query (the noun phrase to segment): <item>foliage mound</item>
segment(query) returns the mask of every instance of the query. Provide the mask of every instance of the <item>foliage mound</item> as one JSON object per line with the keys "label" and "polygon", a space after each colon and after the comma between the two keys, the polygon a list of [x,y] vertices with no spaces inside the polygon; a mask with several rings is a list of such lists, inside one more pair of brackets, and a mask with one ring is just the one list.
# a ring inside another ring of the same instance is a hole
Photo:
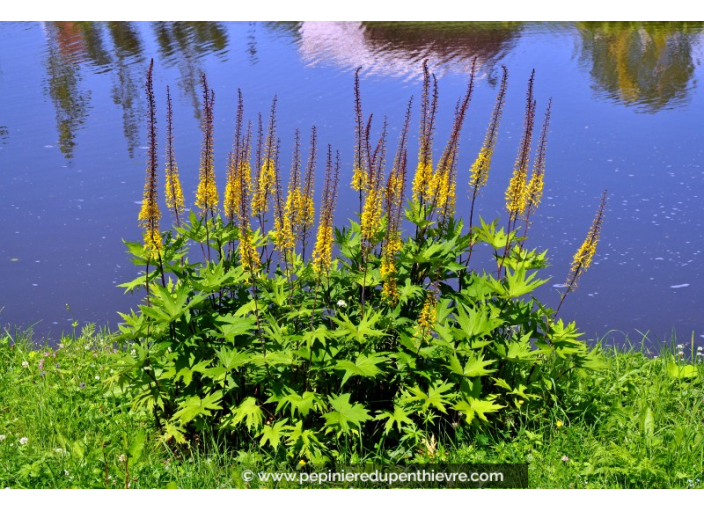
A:
{"label": "foliage mound", "polygon": [[[419,448],[432,449],[437,438],[473,435],[480,428],[511,432],[523,420],[551,404],[566,373],[599,367],[600,355],[587,349],[574,323],[566,324],[530,294],[546,282],[536,274],[546,265],[546,254],[525,248],[531,215],[541,200],[550,109],[548,105],[533,165],[529,170],[536,105],[530,76],[524,130],[507,196],[508,228],[498,228],[498,221],[473,223],[475,201],[487,180],[509,76],[505,70],[484,144],[470,172],[471,209],[467,229],[455,210],[459,141],[475,84],[473,71],[465,94],[457,104],[452,131],[439,160],[434,163],[432,146],[438,99],[437,84],[426,65],[422,98],[418,164],[412,183],[413,195],[406,200],[408,135],[412,107],[410,103],[390,170],[386,170],[388,129],[385,122],[376,142],[372,143],[372,121],[362,116],[359,72],[355,81],[356,142],[351,185],[359,194],[359,218],[340,229],[333,222],[341,164],[340,154],[328,146],[314,250],[306,257],[308,237],[314,226],[313,186],[317,156],[316,130],[312,129],[309,161],[303,172],[298,131],[286,196],[282,189],[275,98],[266,132],[259,117],[258,135],[244,125],[242,94],[239,101],[234,147],[229,156],[225,197],[220,210],[213,163],[213,93],[203,76],[203,146],[195,212],[185,215],[173,148],[171,103],[167,104],[166,200],[176,222],[170,231],[160,232],[157,194],[156,119],[150,69],[147,85],[150,147],[143,207],[139,219],[144,229],[144,243],[126,243],[136,264],[145,268],[141,277],[124,285],[128,290],[145,289],[147,294],[139,310],[123,315],[122,339],[131,342],[133,354],[125,354],[110,382],[129,393],[134,407],[150,410],[165,440],[188,443],[204,430],[214,429],[239,446],[256,441],[278,458],[320,463],[349,461],[382,449],[398,461]],[[566,296],[590,264],[599,236],[605,204],[605,194],[592,227],[576,256],[565,288]],[[495,268],[481,267],[472,253],[494,253]]]}

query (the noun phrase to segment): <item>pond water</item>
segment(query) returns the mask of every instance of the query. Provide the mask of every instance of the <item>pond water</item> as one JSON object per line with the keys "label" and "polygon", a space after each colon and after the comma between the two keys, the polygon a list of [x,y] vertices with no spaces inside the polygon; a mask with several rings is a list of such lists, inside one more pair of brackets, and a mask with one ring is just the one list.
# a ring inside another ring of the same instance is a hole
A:
{"label": "pond water", "polygon": [[[450,130],[455,103],[465,89],[473,57],[480,63],[477,85],[462,136],[458,190],[468,179],[468,169],[480,148],[495,99],[502,64],[510,70],[509,87],[489,183],[477,206],[485,219],[505,218],[503,199],[521,134],[527,81],[533,68],[539,119],[550,97],[553,101],[544,199],[534,218],[529,244],[548,251],[551,264],[544,274],[553,278],[538,296],[555,307],[573,255],[586,235],[603,189],[610,190],[605,223],[595,262],[562,307],[561,317],[575,321],[593,339],[615,329],[614,342],[650,331],[651,340],[664,340],[675,330],[680,340],[704,341],[704,218],[704,93],[699,85],[704,74],[704,25],[695,23],[671,24],[496,24],[232,23],[0,23],[0,310],[0,324],[35,328],[35,338],[55,338],[76,320],[116,328],[118,313],[136,306],[141,296],[126,295],[115,285],[135,278],[138,269],[130,263],[121,239],[140,241],[137,223],[146,166],[144,74],[153,57],[162,155],[166,85],[173,89],[176,154],[188,202],[192,203],[197,180],[201,137],[199,123],[201,73],[206,73],[215,94],[215,143],[219,186],[224,189],[224,166],[234,131],[237,89],[242,90],[248,120],[268,111],[274,94],[278,99],[278,123],[284,167],[289,165],[294,129],[318,128],[320,142],[340,149],[344,165],[341,184],[345,190],[350,180],[354,138],[353,84],[355,68],[360,67],[364,111],[374,112],[377,126],[386,115],[395,141],[410,96],[420,97],[423,60],[427,59],[439,81],[440,103],[436,147],[440,152]],[[341,193],[336,214],[338,225],[358,210],[355,193]],[[467,214],[466,192],[459,190],[458,210]],[[417,107],[411,129],[417,134]]]}

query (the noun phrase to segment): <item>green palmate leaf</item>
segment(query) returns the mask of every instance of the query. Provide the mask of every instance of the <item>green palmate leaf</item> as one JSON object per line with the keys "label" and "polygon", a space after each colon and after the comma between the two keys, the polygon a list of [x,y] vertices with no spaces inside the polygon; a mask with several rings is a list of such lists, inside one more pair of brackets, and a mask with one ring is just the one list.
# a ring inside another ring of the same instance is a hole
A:
{"label": "green palmate leaf", "polygon": [[379,355],[372,355],[368,357],[362,353],[354,362],[346,360],[340,361],[335,365],[335,370],[344,370],[345,372],[341,384],[342,387],[350,377],[355,375],[363,377],[374,377],[383,371],[377,365],[381,364],[389,360],[387,357]]}
{"label": "green palmate leaf", "polygon": [[268,280],[267,282],[269,289],[264,292],[265,296],[277,306],[280,307],[284,306],[287,302],[288,298],[288,294],[286,291],[287,280],[281,276]]}
{"label": "green palmate leaf", "polygon": [[412,284],[408,277],[405,281],[403,286],[398,287],[399,297],[399,303],[404,304],[411,300],[417,300],[421,299],[424,294],[424,290],[422,286]]}
{"label": "green palmate leaf", "polygon": [[276,410],[277,414],[282,409],[286,409],[287,406],[290,406],[291,416],[294,417],[296,413],[305,418],[313,408],[318,412],[323,406],[323,401],[315,392],[306,391],[301,395],[296,393],[292,393],[281,398]]}
{"label": "green palmate leaf", "polygon": [[500,387],[509,391],[513,390],[512,389],[508,383],[503,379],[499,378],[492,378],[492,379],[495,383],[495,385]]}
{"label": "green palmate leaf", "polygon": [[345,313],[340,313],[339,318],[333,317],[333,321],[338,324],[339,328],[333,333],[338,337],[345,337],[356,341],[363,344],[370,337],[377,337],[387,335],[382,331],[373,328],[378,323],[382,316],[382,311],[369,315],[365,314],[356,326]]}
{"label": "green palmate leaf", "polygon": [[238,407],[232,411],[230,423],[235,426],[243,422],[244,422],[248,430],[256,429],[260,427],[263,421],[264,414],[258,404],[256,398],[252,397],[248,397],[242,401]]}
{"label": "green palmate leaf", "polygon": [[487,280],[494,291],[500,296],[505,298],[512,299],[522,296],[531,292],[540,286],[548,282],[549,280],[536,279],[537,274],[536,270],[527,275],[528,268],[522,266],[514,271],[506,268],[506,278],[503,280]]}
{"label": "green palmate leaf", "polygon": [[471,378],[484,376],[495,372],[495,370],[488,370],[485,368],[495,362],[495,360],[484,361],[484,355],[474,355],[469,358],[464,367],[462,367],[459,360],[455,354],[450,361],[450,365],[447,367],[454,373],[461,376]]}
{"label": "green palmate leaf", "polygon": [[507,394],[509,394],[516,395],[525,399],[528,400],[535,398],[537,398],[537,396],[532,394],[526,393],[525,392],[528,388],[523,384],[518,384],[518,386],[514,389]]}
{"label": "green palmate leaf", "polygon": [[286,444],[290,447],[297,447],[301,456],[310,456],[318,451],[322,445],[314,431],[307,429],[303,429],[303,421],[301,420],[296,422],[295,426],[286,426],[284,427],[288,434]]}
{"label": "green palmate leaf", "polygon": [[133,292],[136,288],[140,288],[145,286],[147,278],[146,275],[140,275],[135,279],[129,282],[124,283],[117,286],[126,289],[125,294],[129,292]]}
{"label": "green palmate leaf", "polygon": [[385,434],[389,433],[395,424],[399,433],[401,432],[402,425],[405,423],[410,424],[414,424],[407,413],[402,407],[394,406],[394,410],[393,413],[387,411],[379,412],[374,419],[377,420],[386,420],[385,427]]}
{"label": "green palmate leaf", "polygon": [[243,271],[241,267],[234,268],[228,271],[225,270],[224,261],[217,263],[210,262],[201,268],[196,277],[192,279],[193,288],[207,294],[217,292],[223,287],[231,284],[243,278]]}
{"label": "green palmate leaf", "polygon": [[457,322],[461,329],[461,336],[468,339],[479,338],[490,334],[496,329],[506,322],[499,317],[500,310],[494,307],[490,306],[481,307],[477,310],[460,303],[457,308]]}
{"label": "green palmate leaf", "polygon": [[176,441],[176,443],[181,444],[186,444],[187,442],[185,435],[184,436],[185,429],[173,423],[170,422],[165,424],[164,432],[161,438],[164,442],[168,442],[172,439]]}
{"label": "green palmate leaf", "polygon": [[426,411],[432,406],[443,413],[447,413],[445,405],[450,403],[455,394],[449,392],[454,386],[450,383],[436,381],[429,389],[427,393],[423,392],[417,385],[408,390],[404,390],[401,400],[408,403],[420,403],[422,411]]}
{"label": "green palmate leaf", "polygon": [[288,420],[287,418],[285,419],[276,421],[273,425],[265,425],[260,435],[260,446],[265,446],[267,441],[275,451],[284,436],[284,434]]}
{"label": "green palmate leaf", "polygon": [[200,416],[212,416],[212,411],[222,409],[219,403],[222,398],[222,391],[218,391],[207,395],[202,399],[197,396],[190,397],[179,405],[179,410],[174,414],[173,419],[177,421],[180,425],[184,425],[196,418]]}
{"label": "green palmate leaf", "polygon": [[324,414],[323,417],[326,421],[327,431],[335,431],[339,434],[350,432],[352,426],[358,429],[362,422],[372,419],[364,406],[360,404],[350,404],[349,400],[351,396],[350,394],[340,394],[329,398],[333,411]]}
{"label": "green palmate leaf", "polygon": [[226,371],[236,370],[247,364],[251,360],[252,354],[247,351],[240,351],[236,349],[232,349],[227,347],[223,347],[216,352],[217,357],[220,364]]}
{"label": "green palmate leaf", "polygon": [[235,337],[242,335],[249,335],[256,327],[256,319],[252,317],[244,317],[233,314],[226,314],[228,315],[219,316],[217,320],[217,324],[219,331],[218,336],[229,341],[234,341]]}
{"label": "green palmate leaf", "polygon": [[505,359],[511,362],[533,362],[537,357],[539,351],[533,349],[530,343],[531,334],[527,333],[518,340],[509,341],[504,345],[498,344],[494,346],[493,350],[501,359]]}
{"label": "green palmate leaf", "polygon": [[316,330],[310,331],[306,331],[303,335],[303,339],[309,349],[313,347],[316,341],[320,343],[324,347],[326,346],[329,338],[331,338],[331,333],[329,329],[323,325],[319,325]]}
{"label": "green palmate leaf", "polygon": [[467,422],[470,423],[476,418],[478,418],[482,421],[487,422],[486,413],[494,413],[504,407],[495,403],[496,396],[489,394],[488,399],[484,400],[477,399],[470,397],[465,401],[461,401],[452,408],[464,414]]}
{"label": "green palmate leaf", "polygon": [[195,373],[204,373],[211,362],[210,360],[203,360],[191,366],[185,365],[188,361],[184,359],[180,359],[175,364],[173,370],[175,372],[174,381],[182,380],[185,386],[187,386],[191,384],[193,377]]}
{"label": "green palmate leaf", "polygon": [[279,351],[275,350],[271,350],[266,353],[266,355],[260,354],[252,355],[250,360],[253,365],[260,366],[294,365],[298,362],[294,357],[293,351],[289,350]]}
{"label": "green palmate leaf", "polygon": [[[485,242],[497,250],[506,247],[508,244],[508,237],[502,228],[497,231],[498,220],[494,220],[493,222],[488,224],[480,217],[481,226],[477,231],[477,238],[479,242]],[[513,232],[510,238],[514,237]]]}
{"label": "green palmate leaf", "polygon": [[571,322],[565,326],[562,320],[558,320],[557,322],[551,325],[549,339],[557,355],[564,359],[575,355],[586,356],[587,354],[586,344],[578,338],[583,335],[577,331],[575,323]]}

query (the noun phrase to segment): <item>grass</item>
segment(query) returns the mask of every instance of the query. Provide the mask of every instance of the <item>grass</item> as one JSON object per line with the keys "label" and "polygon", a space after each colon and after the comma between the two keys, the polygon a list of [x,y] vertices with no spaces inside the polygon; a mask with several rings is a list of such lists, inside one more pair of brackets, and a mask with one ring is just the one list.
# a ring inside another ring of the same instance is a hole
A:
{"label": "grass", "polygon": [[[57,348],[35,348],[26,335],[4,335],[0,340],[0,487],[31,488],[107,487],[114,488],[205,488],[266,486],[257,482],[245,483],[241,476],[244,469],[293,471],[300,466],[275,466],[255,439],[249,451],[233,451],[224,438],[206,434],[192,439],[190,449],[174,450],[161,442],[149,413],[132,411],[128,397],[110,390],[105,383],[121,354],[110,335],[87,326],[80,334],[64,338]],[[410,463],[487,463],[528,462],[531,488],[701,488],[704,471],[704,396],[702,364],[689,365],[673,350],[664,350],[655,358],[644,354],[640,348],[625,351],[613,349],[604,353],[605,366],[602,371],[576,374],[561,381],[554,401],[539,414],[504,426],[505,432],[488,433],[473,429],[456,445],[442,439],[411,452]]]}

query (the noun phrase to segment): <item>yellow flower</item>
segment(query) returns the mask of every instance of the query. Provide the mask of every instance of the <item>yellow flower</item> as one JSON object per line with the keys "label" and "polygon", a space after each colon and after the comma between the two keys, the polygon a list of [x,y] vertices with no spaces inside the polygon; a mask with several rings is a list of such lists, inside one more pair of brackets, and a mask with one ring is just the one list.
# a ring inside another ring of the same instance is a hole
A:
{"label": "yellow flower", "polygon": [[528,197],[527,186],[528,186],[527,179],[530,155],[530,150],[534,125],[535,103],[533,96],[534,70],[529,81],[523,134],[522,135],[518,153],[514,167],[514,171],[506,193],[506,207],[513,220],[525,212]]}
{"label": "yellow flower", "polygon": [[328,272],[331,266],[332,257],[333,229],[332,225],[324,224],[319,224],[313,256],[313,265],[315,272]]}
{"label": "yellow flower", "polygon": [[504,65],[503,70],[503,75],[501,84],[492,115],[492,118],[486,134],[484,142],[477,158],[470,169],[470,186],[477,190],[483,187],[487,184],[491,162],[497,139],[499,125],[506,93],[508,74],[506,67]]}
{"label": "yellow flower", "polygon": [[263,163],[259,176],[259,180],[256,192],[252,200],[252,213],[255,217],[267,212],[268,208],[268,197],[274,191],[276,180],[276,173],[274,160],[270,158],[266,158]]}
{"label": "yellow flower", "polygon": [[363,209],[361,220],[361,237],[365,240],[371,240],[381,228],[382,204],[382,195],[376,185],[369,189]]}
{"label": "yellow flower", "polygon": [[300,459],[298,464],[301,466],[305,466],[306,465],[306,461],[302,459]]}
{"label": "yellow flower", "polygon": [[422,337],[435,325],[436,315],[436,308],[437,300],[434,292],[429,292],[424,303],[424,305],[418,317],[418,324]]}
{"label": "yellow flower", "polygon": [[550,100],[545,115],[545,119],[542,127],[540,140],[531,178],[527,185],[526,198],[527,206],[528,210],[526,214],[530,214],[531,210],[537,208],[541,200],[544,186],[545,158],[552,100]]}
{"label": "yellow flower", "polygon": [[563,422],[559,420],[557,420],[556,423],[556,427],[559,428],[563,426]]}
{"label": "yellow flower", "polygon": [[243,268],[246,273],[254,273],[258,270],[260,263],[259,253],[257,251],[253,241],[253,234],[247,223],[242,229],[240,233],[240,239],[239,248],[240,258]]}
{"label": "yellow flower", "polygon": [[167,134],[166,167],[165,171],[166,179],[166,201],[167,207],[173,211],[178,225],[180,225],[180,215],[185,211],[185,204],[173,147],[173,133],[172,135],[173,121],[172,104],[169,87],[167,85]]}
{"label": "yellow flower", "polygon": [[418,164],[414,178],[413,185],[413,201],[421,199],[427,201],[431,199],[431,193],[433,177],[433,173],[432,162],[426,162],[421,160]]}
{"label": "yellow flower", "polygon": [[366,172],[359,166],[355,166],[353,170],[353,176],[351,185],[354,190],[360,191],[366,189],[367,185],[368,177]]}
{"label": "yellow flower", "polygon": [[148,136],[149,138],[148,161],[142,205],[138,217],[139,225],[144,228],[144,246],[147,257],[157,258],[161,253],[163,246],[159,228],[160,212],[157,200],[157,167],[156,144],[156,110],[154,98],[152,77],[153,59],[149,67],[146,87],[149,106]]}
{"label": "yellow flower", "polygon": [[579,276],[589,268],[595,254],[600,235],[603,222],[603,217],[606,201],[606,191],[604,191],[597,214],[587,235],[583,243],[574,256],[567,282],[568,292],[573,290],[576,286]]}
{"label": "yellow flower", "polygon": [[199,181],[196,192],[196,199],[195,204],[206,214],[208,210],[213,214],[218,204],[219,198],[215,181],[214,168],[214,153],[213,120],[214,91],[208,87],[205,75],[203,75],[204,107],[202,119],[203,134],[199,175]]}

